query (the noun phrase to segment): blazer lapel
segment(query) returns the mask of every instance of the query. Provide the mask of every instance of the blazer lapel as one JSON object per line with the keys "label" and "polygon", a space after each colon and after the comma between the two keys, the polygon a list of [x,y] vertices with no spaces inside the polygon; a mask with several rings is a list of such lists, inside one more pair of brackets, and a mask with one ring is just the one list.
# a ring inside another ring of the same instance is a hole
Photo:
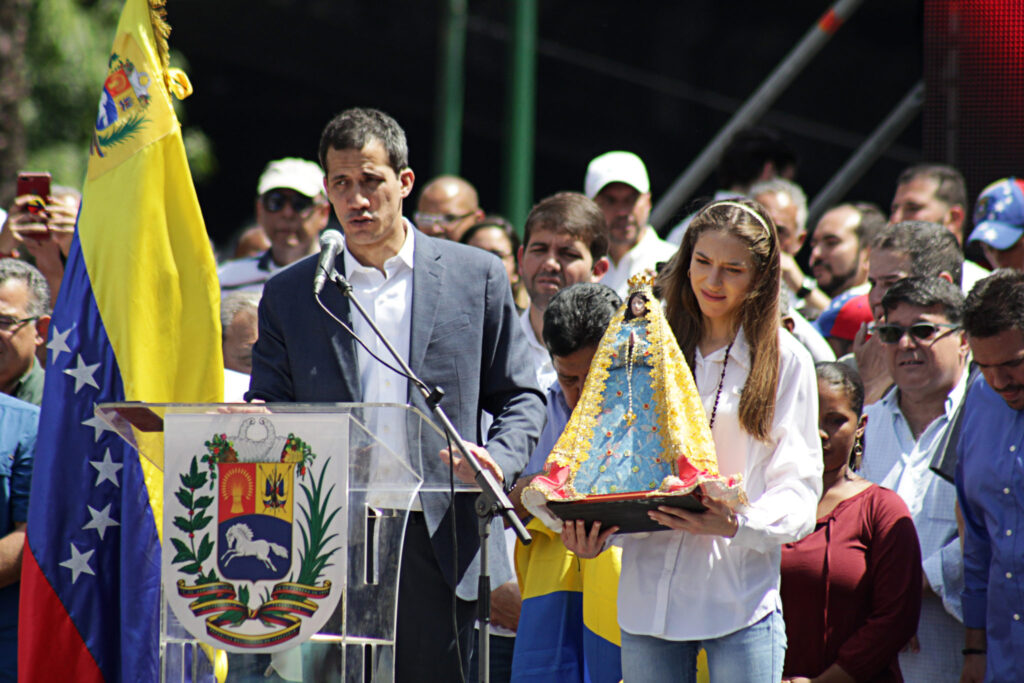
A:
{"label": "blazer lapel", "polygon": [[[325,313],[320,318],[339,364],[339,369],[347,402],[360,402],[362,398],[361,383],[354,337]],[[341,320],[351,327],[353,314],[348,300],[333,283],[328,283],[321,293],[321,299],[325,307]],[[343,255],[336,258],[336,268],[344,276],[345,266]],[[321,378],[324,382],[327,378]]]}
{"label": "blazer lapel", "polygon": [[[415,237],[411,331],[409,358],[410,367],[417,376],[421,375],[425,352],[430,340],[440,299],[441,281],[444,267],[440,260],[440,251],[436,249],[431,238],[419,234]],[[414,387],[410,385],[410,392],[415,391]]]}

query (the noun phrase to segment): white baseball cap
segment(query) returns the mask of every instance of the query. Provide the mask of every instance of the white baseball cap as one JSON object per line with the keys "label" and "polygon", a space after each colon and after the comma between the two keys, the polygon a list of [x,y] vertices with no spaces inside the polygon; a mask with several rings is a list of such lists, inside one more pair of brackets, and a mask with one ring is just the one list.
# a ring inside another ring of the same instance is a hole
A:
{"label": "white baseball cap", "polygon": [[588,198],[593,199],[608,183],[619,182],[628,184],[642,194],[650,191],[649,179],[645,165],[637,155],[626,151],[611,151],[594,158],[588,165],[584,183],[585,193]]}
{"label": "white baseball cap", "polygon": [[269,162],[265,169],[259,178],[257,191],[259,196],[273,189],[280,188],[291,189],[310,198],[314,198],[323,193],[323,179],[324,175],[319,165],[314,162],[298,158],[284,158]]}

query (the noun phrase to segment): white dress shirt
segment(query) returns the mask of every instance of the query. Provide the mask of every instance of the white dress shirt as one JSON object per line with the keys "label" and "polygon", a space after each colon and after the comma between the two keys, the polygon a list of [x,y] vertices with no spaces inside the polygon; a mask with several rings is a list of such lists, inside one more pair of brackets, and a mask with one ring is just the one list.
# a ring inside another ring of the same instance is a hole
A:
{"label": "white dress shirt", "polygon": [[226,368],[224,370],[224,402],[235,402],[240,403],[245,402],[244,395],[249,390],[250,380],[250,375]]}
{"label": "white dress shirt", "polygon": [[[344,253],[345,274],[353,289],[352,294],[368,313],[402,358],[408,360],[410,351],[415,229],[405,222],[406,238],[398,253],[384,263],[384,274],[375,268],[361,265],[346,247]],[[392,403],[402,405],[408,404],[408,380],[373,358],[360,344],[356,343],[356,355],[359,368],[362,397],[362,401],[368,403]],[[402,459],[408,462],[408,451],[405,420],[393,420],[393,411],[371,413],[366,426],[380,441]],[[398,368],[394,359],[363,317],[351,306],[351,321],[354,332],[380,359]],[[414,501],[413,509],[421,509],[418,498]]]}
{"label": "white dress shirt", "polygon": [[557,378],[557,374],[553,367],[552,359],[548,350],[535,336],[529,317],[530,308],[528,307],[520,316],[520,324],[528,343],[537,377],[538,385],[545,392]]}
{"label": "white dress shirt", "polygon": [[599,281],[614,289],[620,297],[625,298],[628,293],[628,279],[634,275],[649,270],[654,271],[657,263],[669,261],[677,251],[677,247],[662,240],[657,234],[653,227],[647,226],[643,236],[632,249],[623,256],[617,264],[611,263],[609,269]]}
{"label": "white dress shirt", "polygon": [[[741,329],[731,350],[712,431],[721,475],[739,474],[750,504],[736,509],[739,528],[733,539],[668,530],[644,534],[625,534],[614,541],[623,547],[618,603],[619,624],[626,632],[672,640],[692,640],[721,637],[753,624],[781,606],[779,592],[781,545],[804,537],[814,528],[817,503],[821,492],[822,456],[817,424],[818,414],[817,384],[810,354],[788,333],[780,330],[780,369],[775,412],[769,442],[758,441],[739,426],[739,400],[750,369],[750,348]],[[726,353],[724,347],[705,357],[697,350],[694,377],[708,417],[712,411]]]}
{"label": "white dress shirt", "polygon": [[963,400],[968,373],[966,369],[946,400],[944,413],[935,418],[916,440],[899,407],[899,391],[894,387],[879,401],[864,408],[869,421],[865,431],[862,476],[899,494],[910,510],[920,542],[924,574],[935,594],[924,595],[917,635],[921,646],[919,653],[903,652],[899,655],[901,671],[906,681],[958,681],[962,665],[963,630],[960,596],[963,585],[963,562],[959,543],[955,512],[956,494],[954,485],[935,474],[930,468],[937,449],[945,443],[945,433],[956,410]]}

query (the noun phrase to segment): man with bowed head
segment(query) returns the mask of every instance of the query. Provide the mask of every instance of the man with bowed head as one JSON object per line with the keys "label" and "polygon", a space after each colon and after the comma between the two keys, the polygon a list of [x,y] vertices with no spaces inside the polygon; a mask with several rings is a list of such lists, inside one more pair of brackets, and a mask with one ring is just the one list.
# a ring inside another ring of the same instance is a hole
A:
{"label": "man with bowed head", "polygon": [[1024,570],[1020,523],[1024,506],[1024,306],[1024,273],[1002,268],[978,283],[967,297],[964,324],[968,343],[983,379],[973,382],[965,402],[958,449],[959,457],[955,476],[957,493],[964,520],[963,545],[964,564],[963,615],[966,628],[962,683],[1019,680],[1024,667],[1024,607],[1019,578]]}
{"label": "man with bowed head", "polygon": [[[325,126],[319,145],[324,189],[345,234],[345,247],[333,265],[350,281],[355,296],[426,384],[447,390],[440,404],[467,442],[475,436],[482,409],[495,417],[486,436],[487,448],[469,446],[499,483],[516,478],[538,438],[545,411],[516,314],[506,272],[499,260],[477,249],[424,235],[402,217],[402,201],[410,195],[414,181],[404,132],[393,118],[375,109],[353,108],[340,113]],[[267,401],[408,403],[426,414],[430,412],[419,392],[408,381],[375,361],[322,309],[310,291],[318,258],[307,258],[268,281],[259,309],[259,336],[253,350],[252,384],[247,398]],[[395,681],[456,681],[468,667],[475,602],[453,596],[460,581],[476,584],[476,570],[470,568],[479,548],[472,494],[423,493],[412,503],[403,544],[396,630]],[[442,457],[424,457],[425,477],[437,481],[447,478],[449,458],[460,480],[472,482],[472,470],[463,459],[442,451],[445,440],[431,433],[422,435],[420,449]],[[335,287],[327,287],[320,296],[324,306],[353,329],[379,356],[387,355],[364,320]],[[389,444],[404,452],[411,434],[404,423],[378,426]],[[457,626],[449,627],[454,601]],[[495,586],[512,577],[494,575]]]}

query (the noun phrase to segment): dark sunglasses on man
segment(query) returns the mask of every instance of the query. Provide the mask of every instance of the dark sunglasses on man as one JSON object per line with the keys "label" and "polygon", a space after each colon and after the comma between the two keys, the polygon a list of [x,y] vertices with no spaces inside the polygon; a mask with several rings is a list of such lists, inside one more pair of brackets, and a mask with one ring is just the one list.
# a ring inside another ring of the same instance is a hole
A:
{"label": "dark sunglasses on man", "polygon": [[265,210],[272,213],[276,213],[282,210],[286,204],[290,204],[293,210],[297,213],[301,213],[313,206],[315,200],[300,193],[277,190],[271,190],[261,196],[261,202]]}
{"label": "dark sunglasses on man", "polygon": [[905,334],[909,332],[912,338],[919,341],[929,341],[942,329],[947,330],[944,334],[961,328],[960,325],[945,323],[918,322],[908,326],[904,326],[893,324],[881,324],[875,325],[873,331],[882,343],[889,344],[898,344]]}

